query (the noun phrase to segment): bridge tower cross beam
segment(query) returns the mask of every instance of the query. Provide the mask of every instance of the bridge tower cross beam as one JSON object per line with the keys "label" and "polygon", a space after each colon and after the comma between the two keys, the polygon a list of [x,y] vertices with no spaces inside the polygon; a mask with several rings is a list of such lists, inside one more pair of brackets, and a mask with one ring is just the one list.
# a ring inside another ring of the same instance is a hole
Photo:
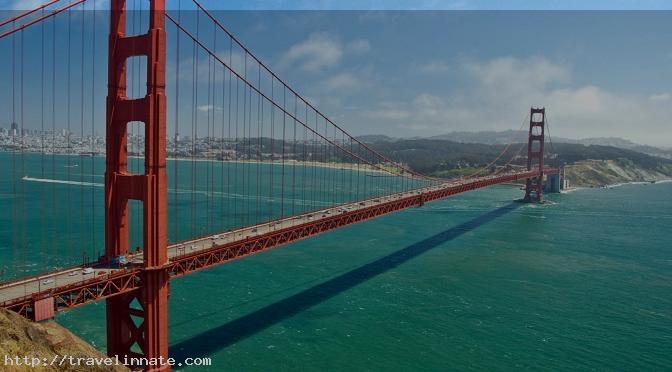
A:
{"label": "bridge tower cross beam", "polygon": [[536,108],[532,107],[530,110],[530,117],[528,137],[527,168],[528,171],[538,170],[538,176],[526,180],[526,185],[524,201],[529,202],[543,202],[544,176],[544,153],[545,131],[545,108]]}
{"label": "bridge tower cross beam", "polygon": [[[168,307],[167,200],[166,157],[166,107],[165,86],[166,52],[165,19],[165,0],[149,0],[149,28],[146,34],[126,35],[126,0],[111,0],[110,16],[107,111],[106,120],[105,222],[105,261],[111,264],[117,257],[129,254],[128,200],[140,200],[143,204],[143,269],[140,289],[107,299],[107,335],[108,355],[123,357],[143,357],[155,360],[168,358]],[[128,124],[135,121],[144,123],[145,147],[144,174],[129,173],[126,147]],[[147,87],[146,96],[139,98],[128,97],[126,83],[127,59],[138,56],[145,56],[147,60]],[[147,371],[169,371],[170,366],[145,366]]]}

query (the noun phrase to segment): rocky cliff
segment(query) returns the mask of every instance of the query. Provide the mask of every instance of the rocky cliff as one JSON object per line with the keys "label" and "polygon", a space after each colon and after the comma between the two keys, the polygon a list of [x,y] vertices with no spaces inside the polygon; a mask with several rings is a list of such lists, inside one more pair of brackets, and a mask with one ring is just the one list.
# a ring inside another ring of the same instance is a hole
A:
{"label": "rocky cliff", "polygon": [[573,164],[565,166],[566,177],[569,179],[571,186],[588,187],[592,187],[631,182],[646,182],[657,181],[665,179],[672,179],[672,166],[661,166],[651,169],[644,168],[627,159],[620,159],[616,160],[587,160],[579,161]]}
{"label": "rocky cliff", "polygon": [[[0,309],[0,359],[0,371],[89,371],[130,371],[125,366],[109,366],[101,365],[88,366],[81,362],[77,365],[67,360],[60,364],[62,356],[77,358],[101,358],[106,357],[94,348],[53,321],[34,323],[29,321],[15,313]],[[29,363],[34,363],[39,359],[43,365],[35,368],[25,364],[24,356]],[[21,359],[21,365],[17,365],[16,356]],[[57,357],[55,365],[50,365]]]}

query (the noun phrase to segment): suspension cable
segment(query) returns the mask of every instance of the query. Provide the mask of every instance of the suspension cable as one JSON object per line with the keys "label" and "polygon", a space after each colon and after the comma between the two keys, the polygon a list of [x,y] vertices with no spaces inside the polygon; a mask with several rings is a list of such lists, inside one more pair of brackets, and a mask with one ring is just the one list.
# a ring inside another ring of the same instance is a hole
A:
{"label": "suspension cable", "polygon": [[[548,138],[552,153],[556,153],[555,152],[553,145],[550,129],[550,123],[549,125],[548,115],[545,110],[544,115],[545,122],[546,126],[546,129],[548,133]],[[560,165],[559,162],[557,162],[555,163],[559,166]]]}
{"label": "suspension cable", "polygon": [[[305,126],[306,124],[292,114],[286,111],[274,100],[259,90],[245,78],[235,71],[218,56],[202,43],[198,38],[188,31],[171,16],[166,13],[166,18],[168,19],[190,38],[194,41],[195,45],[197,45],[218,61],[219,63],[224,65],[238,80],[243,82],[248,87],[265,99],[279,110],[288,115],[291,119],[295,119],[301,125]],[[347,152],[353,157],[357,157],[372,167],[389,174],[393,175],[397,175],[386,168],[372,162],[364,159],[354,153],[350,153],[344,148],[315,130],[311,128],[307,128],[319,138],[333,146],[336,146]],[[430,178],[413,171],[409,171],[409,173],[415,174],[419,177],[431,180],[435,180],[437,179]],[[317,116],[318,114],[328,122],[331,123],[328,119],[323,116],[317,111],[315,111]],[[364,145],[361,146],[368,148]]]}
{"label": "suspension cable", "polygon": [[[58,2],[62,0],[52,0],[37,7],[26,11],[16,16],[7,19],[1,22],[0,23],[0,27],[2,27],[10,23],[13,23],[18,20],[32,14],[33,13],[38,11],[39,10],[43,10],[48,6]],[[44,15],[44,11],[42,11],[41,15]]]}
{"label": "suspension cable", "polygon": [[[293,94],[295,95],[320,116],[326,120],[329,124],[334,126],[340,130],[344,130],[340,126],[336,124],[314,106],[305,98],[302,96],[276,74],[265,64],[236,38],[232,33],[197,0],[191,0],[201,11],[207,15],[210,20],[214,23],[224,32],[253,59],[261,66],[276,80],[280,83]],[[374,154],[385,162],[388,162],[407,172],[428,180],[436,181],[436,179],[428,176],[423,175],[409,168],[403,167],[395,162],[367,145],[356,138],[349,135],[356,142],[364,148]],[[174,22],[171,16],[167,12],[166,15],[167,18]],[[188,32],[180,26],[177,26],[185,32]],[[392,173],[388,171],[387,173]]]}
{"label": "suspension cable", "polygon": [[[512,141],[513,142],[509,142],[496,158],[486,165],[478,169],[473,173],[466,177],[467,178],[471,178],[481,173],[485,170],[489,168],[503,156],[514,142]],[[529,116],[527,113],[519,129],[518,128],[518,132],[522,131],[523,128]]]}
{"label": "suspension cable", "polygon": [[76,1],[45,15],[39,17],[23,24],[22,24],[0,34],[0,39],[4,38],[15,33],[33,25],[48,18],[52,17],[62,12],[70,9],[88,0],[78,0]]}

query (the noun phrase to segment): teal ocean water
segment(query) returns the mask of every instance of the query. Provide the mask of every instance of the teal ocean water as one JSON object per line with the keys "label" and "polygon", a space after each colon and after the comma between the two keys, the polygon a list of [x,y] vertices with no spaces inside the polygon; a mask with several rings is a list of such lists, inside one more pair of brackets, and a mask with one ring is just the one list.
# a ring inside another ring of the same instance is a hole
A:
{"label": "teal ocean water", "polygon": [[[663,371],[672,368],[672,190],[672,182],[652,185],[627,185],[611,189],[585,189],[561,195],[549,195],[545,205],[525,205],[511,202],[522,196],[519,189],[503,186],[473,192],[335,231],[173,281],[170,296],[170,352],[177,358],[209,356],[214,365],[207,368],[179,368],[185,371],[232,371],[417,370],[578,370]],[[62,313],[56,320],[102,350],[105,346],[104,302]]]}
{"label": "teal ocean water", "polygon": [[[361,167],[315,166],[299,163],[224,162],[191,160],[169,160],[167,165],[168,181],[168,242],[177,242],[290,216],[375,196],[388,194],[421,185],[421,181],[390,176]],[[0,236],[0,280],[4,281],[93,260],[104,252],[104,175],[105,161],[103,157],[89,157],[0,152],[0,186]],[[131,200],[128,207],[130,248],[142,246],[142,203]],[[129,158],[129,171],[143,173],[143,158]]]}

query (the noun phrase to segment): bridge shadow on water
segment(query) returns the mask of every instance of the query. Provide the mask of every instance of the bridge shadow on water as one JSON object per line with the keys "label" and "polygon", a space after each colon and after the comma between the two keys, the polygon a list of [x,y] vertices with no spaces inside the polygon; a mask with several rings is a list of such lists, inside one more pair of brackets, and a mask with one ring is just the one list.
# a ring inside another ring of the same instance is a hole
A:
{"label": "bridge shadow on water", "polygon": [[518,208],[522,204],[514,202],[484,214],[385,256],[312,287],[229,322],[180,342],[170,347],[171,356],[179,360],[184,358],[210,355],[269,327],[304,311],[368,280],[400,265],[444,243],[454,239]]}

